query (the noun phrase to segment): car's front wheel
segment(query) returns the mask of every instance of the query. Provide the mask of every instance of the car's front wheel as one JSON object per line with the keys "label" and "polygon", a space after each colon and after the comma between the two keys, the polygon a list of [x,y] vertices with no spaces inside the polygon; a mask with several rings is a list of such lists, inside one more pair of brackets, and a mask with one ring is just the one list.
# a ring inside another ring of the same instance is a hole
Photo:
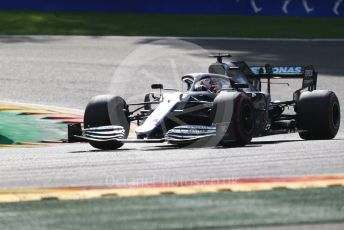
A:
{"label": "car's front wheel", "polygon": [[[87,104],[84,115],[84,128],[88,128],[105,126],[116,125],[122,126],[124,128],[125,132],[124,138],[127,138],[128,134],[129,134],[130,124],[128,117],[128,107],[124,99],[118,96],[106,95],[100,95],[92,98],[90,102]],[[101,142],[91,141],[90,144],[94,147],[99,149],[108,150],[120,148],[124,144],[117,141],[111,141]]]}
{"label": "car's front wheel", "polygon": [[221,145],[225,147],[238,146],[243,146],[251,142],[255,129],[255,112],[251,101],[249,97],[242,93],[222,92],[214,99],[214,107],[212,112],[212,116],[219,132],[216,133],[222,137],[219,137]]}

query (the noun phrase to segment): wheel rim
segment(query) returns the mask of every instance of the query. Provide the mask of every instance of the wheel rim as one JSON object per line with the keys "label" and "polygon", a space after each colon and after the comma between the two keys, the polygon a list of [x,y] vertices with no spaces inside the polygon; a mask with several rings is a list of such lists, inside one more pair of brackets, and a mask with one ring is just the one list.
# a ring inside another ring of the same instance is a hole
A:
{"label": "wheel rim", "polygon": [[249,105],[245,105],[242,110],[241,122],[244,132],[248,134],[252,132],[254,127],[254,119],[253,112],[252,108]]}
{"label": "wheel rim", "polygon": [[332,117],[333,127],[336,129],[338,129],[340,124],[340,111],[338,103],[334,103],[332,107]]}

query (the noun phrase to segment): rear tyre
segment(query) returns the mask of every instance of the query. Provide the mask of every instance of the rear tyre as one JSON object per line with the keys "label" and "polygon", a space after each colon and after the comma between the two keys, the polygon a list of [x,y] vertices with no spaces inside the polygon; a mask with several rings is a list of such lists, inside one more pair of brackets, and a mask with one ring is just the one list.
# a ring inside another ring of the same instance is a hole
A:
{"label": "rear tyre", "polygon": [[310,140],[333,139],[336,135],[339,129],[340,125],[340,107],[338,99],[335,93],[331,91],[321,90],[314,90],[316,91],[302,93],[296,107],[298,127],[300,129],[299,136],[303,139]]}
{"label": "rear tyre", "polygon": [[[118,96],[106,95],[100,95],[92,98],[90,102],[86,106],[84,117],[84,128],[98,127],[101,126],[117,125],[122,126],[125,130],[125,134],[124,138],[127,138],[128,134],[129,134],[130,124],[128,117],[128,107],[124,99]],[[90,145],[96,148],[104,150],[110,150],[119,148],[124,144],[116,141],[110,141],[108,142],[90,142]]]}
{"label": "rear tyre", "polygon": [[[225,130],[225,132],[222,131],[220,144],[225,147],[239,146],[243,146],[251,142],[254,133],[255,125],[255,114],[253,106],[251,101],[249,97],[242,93],[230,93],[222,92],[214,101],[214,113],[211,115],[215,118],[214,121],[220,129]],[[231,140],[234,136],[234,142]]]}

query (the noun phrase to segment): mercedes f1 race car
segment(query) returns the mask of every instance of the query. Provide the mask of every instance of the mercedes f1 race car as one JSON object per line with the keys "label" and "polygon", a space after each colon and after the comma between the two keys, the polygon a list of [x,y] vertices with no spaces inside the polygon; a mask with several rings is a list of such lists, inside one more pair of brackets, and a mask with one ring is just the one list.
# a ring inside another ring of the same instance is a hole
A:
{"label": "mercedes f1 race car", "polygon": [[[224,63],[223,58],[230,58],[229,54],[212,55],[218,60],[209,66],[209,72],[188,74],[181,78],[187,88],[186,92],[181,92],[170,89],[164,89],[163,84],[154,84],[150,87],[158,92],[145,94],[143,102],[127,104],[125,100],[119,96],[107,95],[94,96],[85,108],[83,128],[81,124],[68,125],[68,142],[89,142],[93,147],[106,150],[120,148],[124,143],[141,142],[167,142],[179,146],[192,145],[198,146],[207,145],[220,145],[225,147],[246,145],[255,137],[298,132],[300,137],[306,140],[331,139],[335,137],[339,129],[340,123],[340,107],[338,99],[334,92],[325,90],[317,90],[317,73],[312,66],[272,66],[268,64],[261,66],[248,66],[244,61]],[[302,78],[302,87],[294,92],[290,101],[271,101],[271,80],[276,78],[289,79]],[[136,139],[127,139],[132,122],[137,122]],[[293,108],[293,112],[286,112],[286,108]],[[262,90],[262,84],[266,85],[267,90]]]}

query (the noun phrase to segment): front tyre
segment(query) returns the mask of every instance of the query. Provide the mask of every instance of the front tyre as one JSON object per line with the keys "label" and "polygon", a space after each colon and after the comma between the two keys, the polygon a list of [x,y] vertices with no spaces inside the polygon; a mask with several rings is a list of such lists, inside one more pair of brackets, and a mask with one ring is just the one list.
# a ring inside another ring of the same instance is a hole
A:
{"label": "front tyre", "polygon": [[300,99],[296,106],[298,129],[300,130],[299,135],[302,139],[309,140],[333,139],[336,135],[339,129],[340,125],[340,107],[338,99],[335,93],[331,91],[323,90],[316,90],[311,92],[305,92],[300,95]]}
{"label": "front tyre", "polygon": [[237,145],[242,146],[247,144],[251,142],[254,133],[255,123],[255,112],[251,101],[249,97],[245,95],[241,95],[236,102],[236,105],[234,109],[233,119],[234,129],[235,127],[237,141],[236,142]]}
{"label": "front tyre", "polygon": [[[94,97],[93,97],[86,107],[84,117],[84,128],[100,127],[101,126],[117,125],[121,126],[125,129],[125,133],[124,138],[127,138],[129,133],[130,127],[130,123],[128,117],[128,107],[124,99],[118,96],[108,95],[99,95]],[[96,148],[104,150],[111,150],[119,148],[124,144],[118,141],[96,142],[92,142],[91,140],[90,145]]]}
{"label": "front tyre", "polygon": [[255,112],[251,101],[249,97],[242,93],[222,92],[214,99],[214,107],[211,115],[214,119],[214,122],[217,126],[217,133],[220,139],[220,144],[225,147],[238,146],[243,146],[251,142],[255,129]]}

